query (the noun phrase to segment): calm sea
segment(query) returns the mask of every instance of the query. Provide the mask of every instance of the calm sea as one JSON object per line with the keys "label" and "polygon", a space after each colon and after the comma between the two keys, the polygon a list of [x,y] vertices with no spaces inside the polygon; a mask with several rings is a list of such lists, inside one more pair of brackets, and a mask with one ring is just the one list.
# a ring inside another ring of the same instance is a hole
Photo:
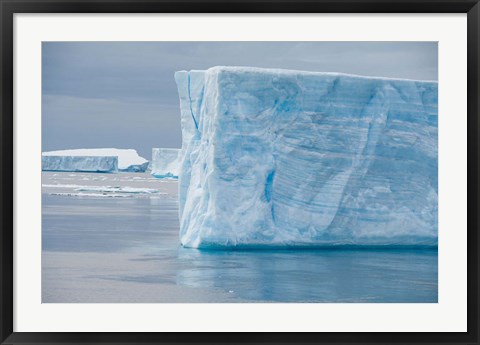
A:
{"label": "calm sea", "polygon": [[154,179],[147,174],[96,174],[43,172],[42,179],[42,303],[110,302],[114,303],[225,302],[405,302],[437,303],[438,265],[437,250],[428,249],[356,250],[328,250],[324,249],[294,250],[211,251],[181,248],[178,238],[178,221],[177,182]]}

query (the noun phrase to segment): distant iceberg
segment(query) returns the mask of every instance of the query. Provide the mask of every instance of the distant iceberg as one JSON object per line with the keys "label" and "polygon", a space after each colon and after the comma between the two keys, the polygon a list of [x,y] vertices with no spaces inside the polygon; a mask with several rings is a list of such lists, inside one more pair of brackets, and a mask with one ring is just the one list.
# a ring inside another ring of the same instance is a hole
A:
{"label": "distant iceberg", "polygon": [[155,177],[160,178],[178,178],[180,166],[181,156],[181,150],[173,148],[152,148],[151,174]]}
{"label": "distant iceberg", "polygon": [[81,172],[88,172],[111,173],[118,172],[118,157],[114,156],[100,156],[96,157],[88,156],[57,156],[43,155],[42,153],[42,171],[58,171]]}
{"label": "distant iceberg", "polygon": [[180,241],[186,247],[349,246],[436,246],[438,237],[438,108],[437,82],[364,77],[332,73],[320,73],[239,67],[215,67],[205,71],[177,72],[175,76],[180,98],[182,133],[182,167],[179,178]]}
{"label": "distant iceberg", "polygon": [[79,149],[42,152],[42,170],[47,171],[66,171],[89,172],[145,172],[149,162],[144,158],[138,155],[135,149],[127,149],[101,148],[103,149]]}

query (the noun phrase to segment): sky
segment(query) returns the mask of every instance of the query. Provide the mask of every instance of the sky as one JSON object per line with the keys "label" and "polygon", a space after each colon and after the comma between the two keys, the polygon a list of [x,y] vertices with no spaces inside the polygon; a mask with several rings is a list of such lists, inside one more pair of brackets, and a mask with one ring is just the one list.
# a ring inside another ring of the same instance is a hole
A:
{"label": "sky", "polygon": [[134,148],[142,156],[150,161],[152,148],[157,147],[181,148],[180,112],[178,96],[174,76],[176,70],[206,69],[215,66],[246,66],[291,69],[324,72],[338,72],[362,75],[425,80],[438,80],[437,42],[432,42],[42,42],[42,151],[83,148]]}

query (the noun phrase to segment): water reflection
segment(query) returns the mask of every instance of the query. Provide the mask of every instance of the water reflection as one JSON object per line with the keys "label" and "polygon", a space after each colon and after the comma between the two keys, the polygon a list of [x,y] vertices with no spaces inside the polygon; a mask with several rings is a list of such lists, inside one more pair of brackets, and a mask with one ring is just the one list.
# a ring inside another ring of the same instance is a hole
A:
{"label": "water reflection", "polygon": [[214,288],[229,291],[242,299],[261,301],[288,302],[437,302],[437,250],[397,250],[393,251],[379,250],[324,250],[244,251],[208,251],[180,248],[178,252],[179,259],[182,264],[177,275],[177,284],[201,288]]}

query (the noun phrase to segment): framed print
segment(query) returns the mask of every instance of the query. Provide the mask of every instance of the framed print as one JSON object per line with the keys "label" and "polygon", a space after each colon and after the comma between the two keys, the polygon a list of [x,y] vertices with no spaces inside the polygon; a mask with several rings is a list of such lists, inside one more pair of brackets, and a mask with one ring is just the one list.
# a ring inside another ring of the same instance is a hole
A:
{"label": "framed print", "polygon": [[2,1],[2,163],[1,344],[44,343],[359,343],[478,343],[478,83],[478,2],[474,1],[389,2],[385,1],[242,2],[90,1]]}

